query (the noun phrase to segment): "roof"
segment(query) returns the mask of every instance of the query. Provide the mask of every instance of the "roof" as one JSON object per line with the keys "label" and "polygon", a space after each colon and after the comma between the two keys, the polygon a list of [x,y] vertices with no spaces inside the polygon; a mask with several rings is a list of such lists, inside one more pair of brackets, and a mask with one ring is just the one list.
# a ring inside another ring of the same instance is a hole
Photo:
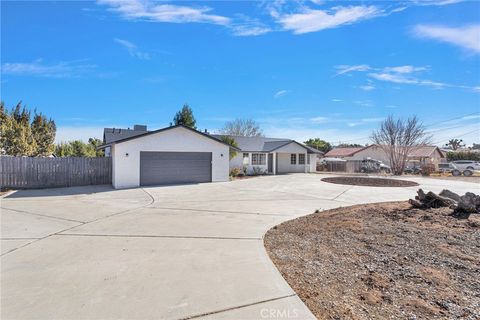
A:
{"label": "roof", "polygon": [[364,147],[352,147],[348,148],[335,148],[331,150],[325,154],[325,157],[345,157],[352,156],[356,153],[364,149]]}
{"label": "roof", "polygon": [[[238,146],[242,151],[249,152],[272,152],[278,149],[291,143],[295,143],[306,149],[307,149],[307,153],[322,153],[322,152],[314,148],[309,147],[294,140],[288,139],[275,138],[259,137],[256,136],[254,137],[236,136],[226,135],[236,141]],[[216,134],[212,134],[212,137],[219,139],[225,135]]]}
{"label": "roof", "polygon": [[135,139],[154,134],[173,129],[178,128],[180,127],[191,131],[198,134],[222,144],[226,145],[233,149],[241,151],[239,149],[232,146],[218,139],[213,137],[210,135],[182,125],[175,125],[169,127],[163,128],[156,130],[144,132],[133,136],[127,137],[113,141],[109,143],[106,143],[98,147],[98,149],[101,149],[112,145],[121,143]]}
{"label": "roof", "polygon": [[114,128],[104,128],[103,143],[106,144],[116,141],[136,136],[147,132],[149,131],[143,130],[124,129]]}
{"label": "roof", "polygon": [[408,154],[409,157],[418,157],[420,158],[425,157],[431,157],[433,154],[437,149],[443,159],[445,157],[444,153],[436,146],[423,146],[425,147],[421,147],[417,148]]}

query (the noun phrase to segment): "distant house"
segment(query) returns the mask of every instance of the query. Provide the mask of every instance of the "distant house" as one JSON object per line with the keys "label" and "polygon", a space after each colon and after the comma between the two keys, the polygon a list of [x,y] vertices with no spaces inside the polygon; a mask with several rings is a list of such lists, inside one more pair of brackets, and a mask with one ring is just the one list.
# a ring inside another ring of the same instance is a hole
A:
{"label": "distant house", "polygon": [[[314,148],[305,145],[294,140],[288,139],[257,137],[229,136],[235,140],[240,150],[234,158],[230,160],[230,169],[237,168],[241,169],[245,168],[248,174],[253,173],[255,169],[267,173],[274,174],[303,172],[315,172],[317,156],[324,153]],[[223,135],[212,135],[219,140]]]}
{"label": "distant house", "polygon": [[[103,144],[106,145],[110,144],[116,141],[121,140],[143,134],[148,132],[146,125],[134,125],[133,129],[127,128],[128,129],[120,128],[104,128],[103,140]],[[111,147],[109,146],[104,149],[106,158],[111,156]]]}
{"label": "distant house", "polygon": [[[368,158],[379,160],[390,165],[390,162],[389,158],[382,148],[375,144],[361,148],[337,148],[333,149],[326,154],[325,157],[330,157],[341,158],[345,160],[362,160]],[[422,165],[431,164],[438,166],[439,163],[446,162],[445,154],[436,146],[425,146],[414,149],[408,156],[408,160],[409,164],[416,163]]]}

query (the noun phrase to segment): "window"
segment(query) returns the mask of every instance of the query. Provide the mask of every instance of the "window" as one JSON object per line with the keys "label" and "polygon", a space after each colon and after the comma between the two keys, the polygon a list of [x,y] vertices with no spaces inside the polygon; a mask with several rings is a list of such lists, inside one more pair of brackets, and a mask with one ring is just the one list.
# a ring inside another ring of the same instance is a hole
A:
{"label": "window", "polygon": [[252,153],[252,165],[266,165],[266,154],[260,153]]}
{"label": "window", "polygon": [[296,154],[291,154],[291,163],[292,165],[296,165]]}
{"label": "window", "polygon": [[301,165],[305,165],[305,154],[299,154],[299,164]]}
{"label": "window", "polygon": [[243,163],[244,165],[248,165],[249,163],[249,153],[243,153]]}
{"label": "window", "polygon": [[307,155],[307,164],[310,164],[310,155]]}

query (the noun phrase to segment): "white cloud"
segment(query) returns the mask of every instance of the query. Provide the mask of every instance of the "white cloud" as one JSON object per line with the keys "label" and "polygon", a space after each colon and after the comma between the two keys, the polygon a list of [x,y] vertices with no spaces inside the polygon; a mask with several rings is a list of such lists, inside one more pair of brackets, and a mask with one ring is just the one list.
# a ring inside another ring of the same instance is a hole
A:
{"label": "white cloud", "polygon": [[331,99],[332,102],[341,102],[344,100],[340,99]]}
{"label": "white cloud", "polygon": [[480,25],[472,25],[460,27],[450,27],[434,25],[416,25],[413,32],[419,37],[432,39],[454,45],[463,48],[464,50],[478,54],[480,53]]}
{"label": "white cloud", "polygon": [[283,96],[284,96],[289,93],[289,90],[281,90],[279,91],[274,94],[274,98],[279,98]]}
{"label": "white cloud", "polygon": [[359,71],[361,72],[370,70],[370,66],[369,66],[365,64],[360,64],[362,65],[339,65],[334,67],[338,70],[336,74],[337,75],[347,74],[347,73]]}
{"label": "white cloud", "polygon": [[82,61],[78,61],[60,62],[48,64],[40,59],[29,63],[4,63],[2,66],[2,74],[9,75],[31,75],[40,77],[57,78],[72,78],[81,76],[90,73],[96,69],[96,65],[82,63]]}
{"label": "white cloud", "polygon": [[465,0],[416,0],[412,2],[417,5],[430,6],[440,6],[454,4],[461,2]]}
{"label": "white cloud", "polygon": [[326,123],[330,121],[330,119],[326,117],[324,117],[318,116],[320,117],[316,117],[310,118],[310,121],[317,124],[320,123]]}
{"label": "white cloud", "polygon": [[141,52],[136,45],[129,41],[123,39],[115,38],[114,37],[114,41],[122,46],[127,49],[130,55],[139,59],[146,60],[150,59],[149,53]]}
{"label": "white cloud", "polygon": [[[410,65],[387,67],[379,68],[366,65],[339,65],[334,68],[338,70],[336,75],[343,75],[352,72],[363,72],[370,71],[367,75],[368,77],[379,81],[390,82],[400,84],[418,85],[431,87],[435,89],[450,88],[454,88],[465,89],[474,92],[480,93],[480,86],[470,86],[444,83],[442,82],[419,78],[415,75],[429,69],[427,66],[420,66],[418,67]],[[376,89],[369,79],[369,85],[362,86],[358,87],[366,91]]]}
{"label": "white cloud", "polygon": [[358,101],[354,101],[352,102],[360,106],[365,107],[370,107],[374,106],[373,102],[369,100],[356,100]]}
{"label": "white cloud", "polygon": [[264,34],[271,32],[271,28],[263,26],[242,25],[237,25],[231,27],[232,30],[234,35],[239,36],[256,36]]}
{"label": "white cloud", "polygon": [[373,5],[371,6],[340,6],[334,7],[329,10],[317,10],[308,8],[304,8],[300,13],[287,14],[279,15],[277,20],[285,30],[290,30],[296,34],[300,34],[318,31],[331,28],[335,28],[344,25],[352,24],[364,20],[373,18],[382,15],[383,11]]}
{"label": "white cloud", "polygon": [[210,14],[212,10],[211,8],[203,6],[193,7],[161,3],[155,3],[151,1],[133,0],[98,0],[98,3],[110,6],[112,10],[118,13],[126,19],[133,20],[144,20],[156,22],[183,23],[208,23],[222,25],[227,25],[231,22],[230,18],[218,15]]}
{"label": "white cloud", "polygon": [[375,86],[371,84],[369,84],[365,85],[359,86],[359,88],[365,91],[371,91],[376,89],[376,87]]}

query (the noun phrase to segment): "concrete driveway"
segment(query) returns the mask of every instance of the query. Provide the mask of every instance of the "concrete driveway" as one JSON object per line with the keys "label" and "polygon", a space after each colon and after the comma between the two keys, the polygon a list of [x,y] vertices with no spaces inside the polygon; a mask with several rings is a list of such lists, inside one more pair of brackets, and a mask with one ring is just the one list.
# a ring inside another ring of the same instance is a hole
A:
{"label": "concrete driveway", "polygon": [[[320,210],[361,203],[409,199],[418,187],[392,188],[353,187],[321,182],[322,174],[295,174],[282,176],[272,176],[222,183],[115,190],[105,186],[41,190],[21,191],[1,199],[1,319],[190,319],[201,318],[224,319],[276,319],[280,318],[303,319],[314,318],[277,271],[264,250],[262,237],[269,228],[284,221]],[[479,191],[479,184],[421,178],[414,178],[426,190],[438,191],[447,187],[455,192]]]}

